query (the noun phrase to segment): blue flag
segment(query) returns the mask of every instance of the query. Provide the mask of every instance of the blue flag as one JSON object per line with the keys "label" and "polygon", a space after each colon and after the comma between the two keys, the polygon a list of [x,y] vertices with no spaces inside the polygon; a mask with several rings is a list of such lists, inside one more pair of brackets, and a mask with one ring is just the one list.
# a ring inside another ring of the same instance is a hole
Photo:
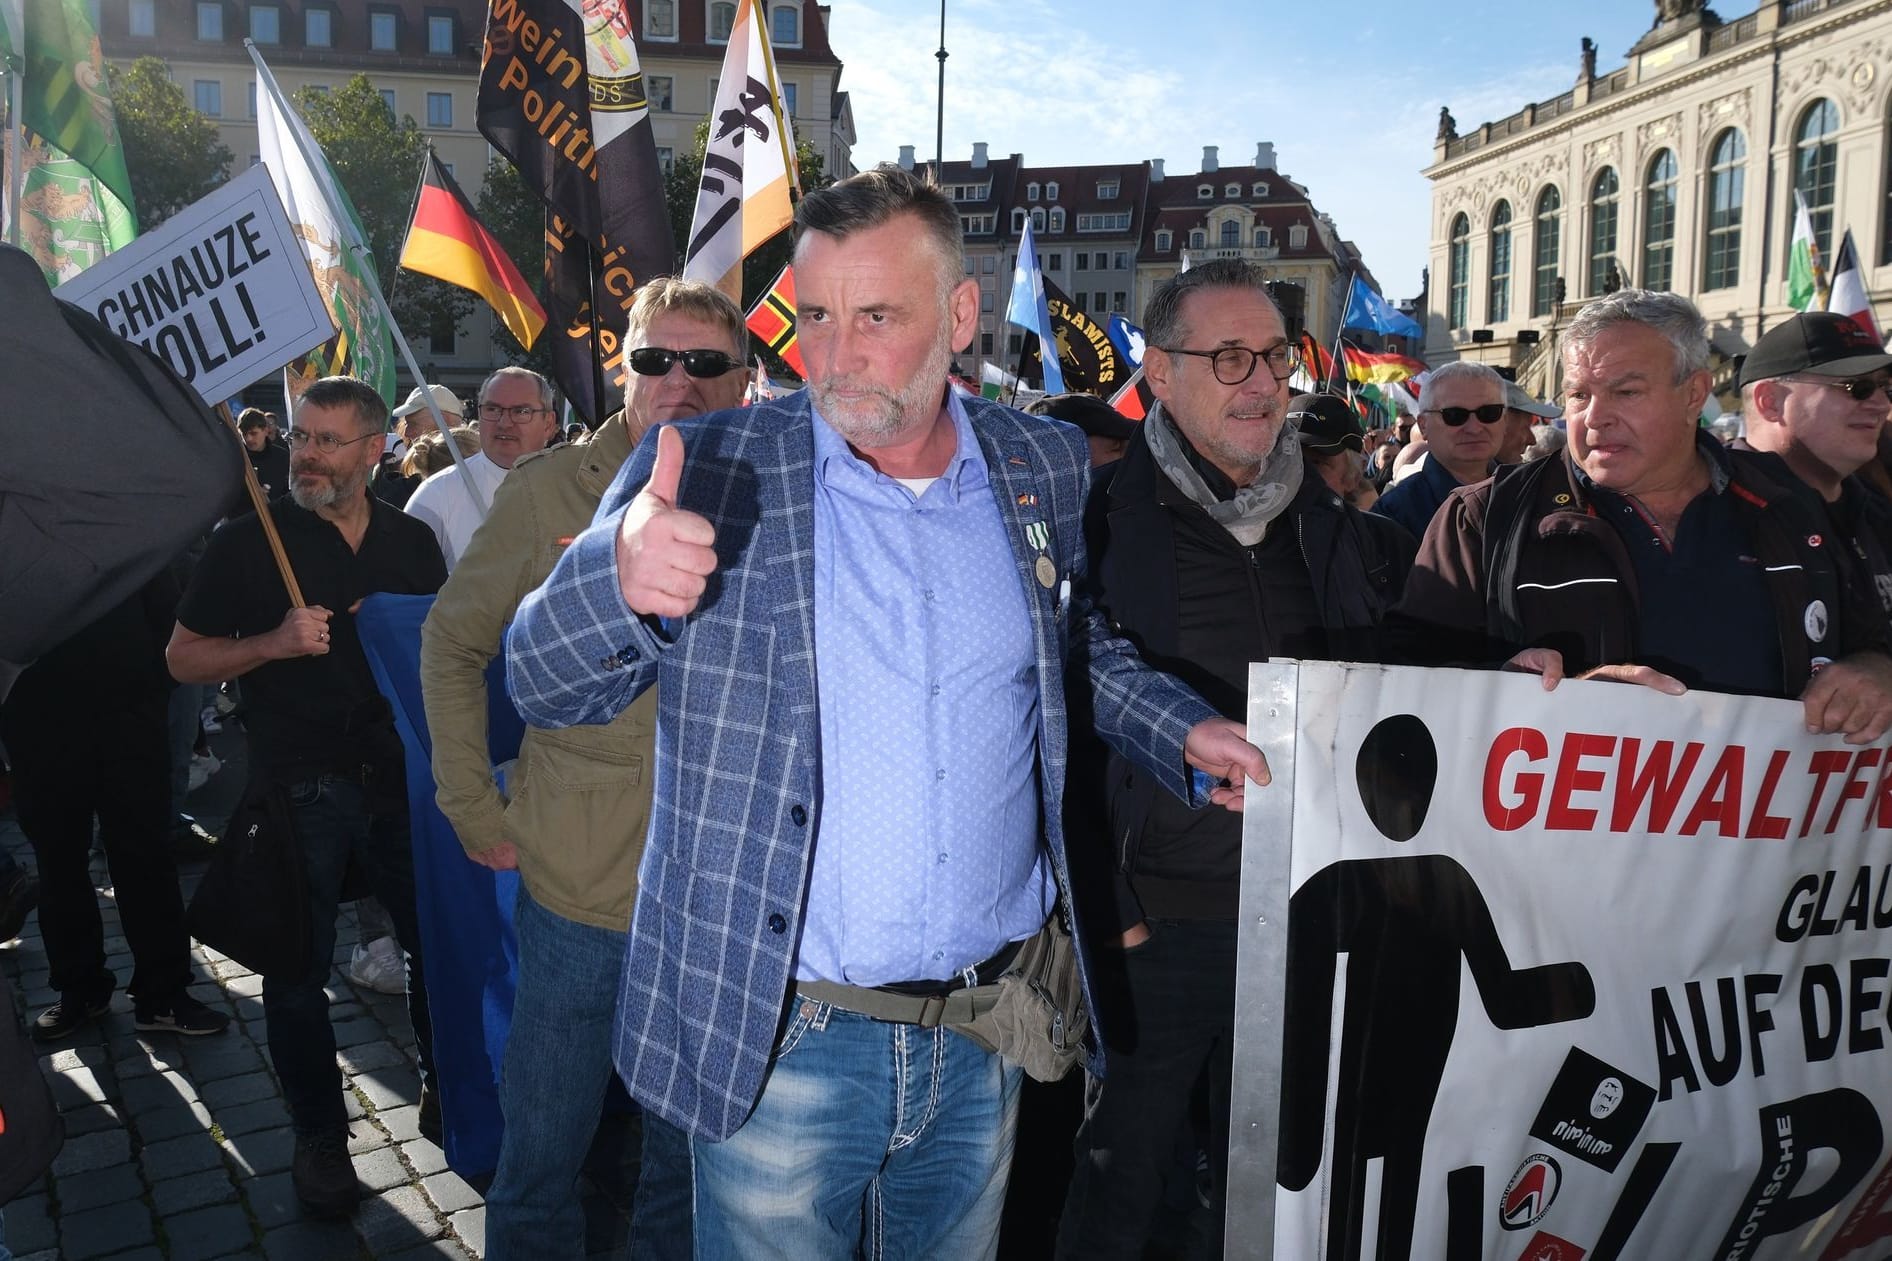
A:
{"label": "blue flag", "polygon": [[1418,323],[1393,307],[1378,293],[1372,290],[1356,274],[1353,278],[1341,326],[1345,329],[1369,329],[1380,333],[1408,338],[1423,338],[1424,330]]}
{"label": "blue flag", "polygon": [[1120,354],[1124,356],[1133,367],[1140,367],[1145,345],[1144,331],[1119,314],[1112,314],[1107,321],[1107,335]]}
{"label": "blue flag", "polygon": [[1027,218],[1017,257],[1006,319],[1008,323],[1038,334],[1046,394],[1060,394],[1066,390],[1058,354],[1058,345],[1052,325],[1042,276],[1037,259],[1031,222]]}

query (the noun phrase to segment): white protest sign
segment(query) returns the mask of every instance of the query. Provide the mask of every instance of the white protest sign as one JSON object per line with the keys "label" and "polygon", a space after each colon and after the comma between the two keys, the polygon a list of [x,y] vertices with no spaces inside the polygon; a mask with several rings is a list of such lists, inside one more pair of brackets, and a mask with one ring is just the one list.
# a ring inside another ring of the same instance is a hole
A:
{"label": "white protest sign", "polygon": [[[1862,747],[1807,733],[1798,702],[1567,681],[1549,694],[1532,675],[1304,663],[1253,667],[1249,730],[1286,725],[1294,740],[1257,801],[1285,786],[1292,818],[1274,801],[1274,835],[1245,834],[1241,968],[1270,960],[1278,1025],[1266,1029],[1240,987],[1264,981],[1262,964],[1238,980],[1229,1252],[1309,1261],[1784,1261],[1881,1261],[1892,1238],[1892,758],[1886,741]],[[1279,1069],[1278,1112],[1241,1092],[1271,1038]],[[1279,1164],[1264,1183],[1259,1148],[1278,1141]],[[1285,923],[1259,906],[1288,887]]]}
{"label": "white protest sign", "polygon": [[264,167],[257,165],[57,288],[54,295],[94,314],[108,328],[163,359],[212,406],[334,336],[335,327]]}

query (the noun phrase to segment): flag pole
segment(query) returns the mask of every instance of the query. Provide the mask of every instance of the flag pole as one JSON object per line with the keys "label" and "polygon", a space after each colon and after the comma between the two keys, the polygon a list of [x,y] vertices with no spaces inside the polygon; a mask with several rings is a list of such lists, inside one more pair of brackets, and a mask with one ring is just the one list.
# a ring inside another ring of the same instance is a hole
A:
{"label": "flag pole", "polygon": [[[371,253],[364,241],[349,248],[366,264],[362,269],[369,293],[386,322],[396,349],[422,393],[422,397],[444,440],[444,445],[461,477],[462,482],[482,521],[488,513],[488,505],[436,402],[406,339],[381,289]],[[259,90],[267,90],[277,106],[286,110],[288,106],[273,76],[251,39],[245,38],[244,45],[259,73]],[[304,164],[313,172],[320,169],[321,154],[310,154],[304,146],[303,131],[285,121],[285,127]],[[347,223],[347,216],[330,199],[325,180],[315,179],[314,183],[331,217],[339,224]]]}
{"label": "flag pole", "polygon": [[934,170],[934,181],[936,185],[943,184],[943,139],[944,93],[946,62],[949,55],[945,45],[946,19],[946,0],[940,0],[940,43],[936,55],[938,63],[938,86],[936,112],[936,150]]}
{"label": "flag pole", "polygon": [[294,574],[253,464],[249,458],[240,430],[231,413],[227,402],[219,402],[214,409],[244,451],[243,469],[246,488],[278,570],[285,584],[292,608],[299,609],[307,606]]}
{"label": "flag pole", "polygon": [[[424,191],[434,151],[431,140],[424,140],[423,145],[423,155],[415,192],[411,200],[409,213],[407,217],[407,232],[403,240],[402,254],[405,253],[406,238],[411,235],[418,211],[419,202]],[[405,269],[401,267],[397,256],[393,285],[398,286],[400,273]]]}
{"label": "flag pole", "polygon": [[19,246],[21,229],[20,219],[23,188],[23,164],[25,147],[22,115],[23,95],[23,73],[18,65],[9,63],[6,67],[8,83],[8,122],[6,135],[7,199],[7,239],[9,244]]}
{"label": "flag pole", "polygon": [[[593,246],[587,239],[584,243],[589,281],[589,301],[591,316],[591,358],[595,406],[598,412],[591,422],[601,426],[610,414],[605,387],[600,335],[603,330],[599,300],[599,267],[593,264]],[[619,345],[620,355],[628,355],[629,347]]]}

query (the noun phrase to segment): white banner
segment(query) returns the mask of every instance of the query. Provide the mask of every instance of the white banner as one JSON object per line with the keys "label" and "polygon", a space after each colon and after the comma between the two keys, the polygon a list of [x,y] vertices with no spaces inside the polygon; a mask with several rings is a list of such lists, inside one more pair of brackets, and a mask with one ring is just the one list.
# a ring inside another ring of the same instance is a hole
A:
{"label": "white banner", "polygon": [[[1798,703],[1698,693],[1676,698],[1625,685],[1569,682],[1546,694],[1534,676],[1308,663],[1253,667],[1250,730],[1294,733],[1271,743],[1276,785],[1248,795],[1229,1220],[1230,1255],[1265,1255],[1271,1221],[1275,1258],[1378,1261],[1883,1260],[1892,1248],[1892,1030],[1892,760],[1887,748],[1807,735]],[[1279,1120],[1249,1082],[1271,1083],[1279,1064]]]}
{"label": "white banner", "polygon": [[54,290],[55,295],[96,315],[109,329],[164,359],[208,404],[215,405],[333,336],[336,331],[265,169],[259,164]]}

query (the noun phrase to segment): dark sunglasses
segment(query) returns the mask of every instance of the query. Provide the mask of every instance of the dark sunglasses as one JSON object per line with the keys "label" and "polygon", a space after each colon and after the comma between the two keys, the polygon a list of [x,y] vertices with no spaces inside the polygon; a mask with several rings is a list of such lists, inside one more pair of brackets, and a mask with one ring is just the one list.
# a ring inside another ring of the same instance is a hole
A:
{"label": "dark sunglasses", "polygon": [[719,377],[742,366],[741,362],[722,351],[711,349],[695,349],[680,351],[657,347],[640,347],[629,352],[627,358],[632,370],[640,375],[657,376],[667,374],[673,365],[681,359],[685,371],[690,377],[705,379]]}
{"label": "dark sunglasses", "polygon": [[1503,418],[1507,409],[1504,403],[1493,403],[1474,408],[1458,407],[1428,409],[1438,415],[1446,426],[1454,428],[1460,427],[1474,417],[1483,424],[1495,424]]}
{"label": "dark sunglasses", "polygon": [[1869,378],[1858,378],[1843,380],[1813,377],[1803,377],[1797,379],[1842,390],[1854,401],[1863,402],[1876,397],[1892,403],[1892,382]]}

